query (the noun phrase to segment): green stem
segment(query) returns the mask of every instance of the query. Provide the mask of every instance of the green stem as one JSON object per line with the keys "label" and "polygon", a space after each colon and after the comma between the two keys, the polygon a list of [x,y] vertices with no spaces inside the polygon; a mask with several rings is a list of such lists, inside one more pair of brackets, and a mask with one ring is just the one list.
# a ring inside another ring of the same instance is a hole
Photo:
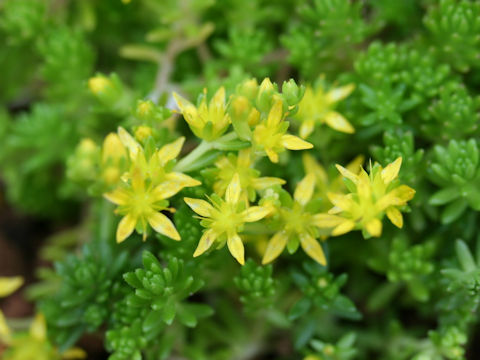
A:
{"label": "green stem", "polygon": [[211,142],[204,140],[191,152],[177,163],[173,170],[180,172],[189,172],[193,165],[207,152],[216,148],[217,144],[235,139],[238,135],[234,132],[231,132]]}
{"label": "green stem", "polygon": [[115,221],[114,218],[114,206],[106,200],[102,199],[101,209],[101,213],[99,235],[101,240],[106,244],[110,239],[110,238],[114,232]]}

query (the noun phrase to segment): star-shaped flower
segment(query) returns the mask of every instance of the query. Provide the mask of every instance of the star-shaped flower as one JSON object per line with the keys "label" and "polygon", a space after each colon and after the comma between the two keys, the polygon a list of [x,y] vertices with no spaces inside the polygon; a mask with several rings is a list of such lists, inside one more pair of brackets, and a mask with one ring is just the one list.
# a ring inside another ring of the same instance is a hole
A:
{"label": "star-shaped flower", "polygon": [[191,209],[199,215],[202,219],[201,224],[206,228],[193,255],[195,257],[201,255],[211,247],[215,242],[218,244],[217,248],[223,247],[226,243],[231,254],[240,264],[244,265],[244,246],[242,240],[239,235],[243,230],[244,224],[261,220],[269,213],[269,209],[259,206],[246,207],[245,201],[240,201],[241,187],[239,174],[235,174],[225,193],[225,200],[214,194],[210,199],[210,203],[204,200],[189,198],[184,199]]}

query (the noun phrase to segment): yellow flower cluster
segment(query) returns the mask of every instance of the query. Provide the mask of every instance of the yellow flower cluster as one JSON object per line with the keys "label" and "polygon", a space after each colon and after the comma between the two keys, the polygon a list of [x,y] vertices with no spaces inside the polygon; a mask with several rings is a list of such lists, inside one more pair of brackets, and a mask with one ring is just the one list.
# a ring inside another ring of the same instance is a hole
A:
{"label": "yellow flower cluster", "polygon": [[214,163],[216,167],[212,172],[215,179],[213,187],[214,192],[220,196],[223,196],[229,184],[232,180],[235,174],[238,174],[241,188],[243,189],[242,194],[243,200],[246,202],[255,200],[257,192],[276,185],[283,185],[287,182],[281,178],[271,177],[260,177],[260,172],[252,167],[252,152],[250,148],[240,150],[237,155],[231,154],[222,157]]}
{"label": "yellow flower cluster", "polygon": [[313,174],[308,174],[300,181],[295,190],[292,202],[286,206],[277,207],[273,206],[281,224],[280,228],[269,241],[262,260],[263,264],[269,263],[279,256],[287,245],[295,249],[299,243],[307,255],[322,265],[326,265],[326,259],[322,248],[316,239],[320,235],[314,221],[316,215],[312,214],[306,207],[312,198],[315,186],[315,178]]}
{"label": "yellow flower cluster", "polygon": [[400,228],[403,226],[403,218],[399,209],[414,197],[415,190],[406,185],[401,185],[396,181],[403,158],[399,158],[384,168],[377,164],[373,166],[369,175],[362,168],[358,175],[339,165],[336,167],[345,179],[350,192],[346,194],[340,193],[328,193],[328,197],[333,206],[327,214],[322,214],[316,217],[315,222],[318,227],[332,229],[331,235],[336,236],[344,234],[354,229],[363,230],[365,235],[376,237],[380,236],[382,231],[382,219],[385,214],[394,225]]}
{"label": "yellow flower cluster", "polygon": [[295,117],[301,124],[299,133],[302,138],[309,137],[317,125],[325,124],[335,130],[349,134],[354,133],[355,129],[344,116],[335,110],[337,103],[349,96],[355,88],[353,84],[333,88],[328,91],[325,91],[324,85],[320,83],[315,87],[307,86],[303,97],[299,105],[299,109]]}
{"label": "yellow flower cluster", "polygon": [[[314,146],[303,139],[312,133],[316,125],[324,123],[336,130],[353,134],[354,128],[335,108],[338,102],[346,98],[354,89],[353,84],[325,90],[323,84],[305,88],[298,86],[292,81],[283,84],[282,93],[267,77],[259,86],[255,79],[243,81],[228,98],[223,86],[209,99],[205,89],[196,106],[178,94],[173,94],[180,113],[201,143],[177,163],[176,160],[186,140],[182,137],[157,149],[152,127],[142,125],[135,127],[134,137],[122,128],[106,137],[101,149],[90,140],[84,140],[78,148],[79,172],[97,168],[104,197],[117,206],[116,213],[122,216],[117,229],[116,240],[121,243],[136,230],[145,240],[151,229],[174,240],[180,240],[180,236],[173,223],[162,211],[174,211],[169,205],[169,199],[186,187],[194,187],[202,183],[183,173],[200,170],[206,186],[212,188],[214,193],[204,199],[185,197],[184,201],[198,215],[201,225],[205,228],[193,256],[197,257],[211,249],[227,247],[238,263],[245,264],[244,240],[249,239],[259,243],[261,237],[269,239],[263,249],[262,264],[275,260],[286,248],[291,254],[301,247],[308,256],[324,266],[327,262],[321,243],[331,236],[341,235],[353,230],[362,230],[365,237],[380,236],[382,229],[382,220],[385,214],[395,226],[401,227],[403,223],[401,210],[414,195],[415,191],[397,180],[402,158],[383,168],[378,163],[371,167],[369,175],[361,166],[365,160],[360,155],[345,167],[337,165],[340,175],[329,176],[327,171],[308,153],[302,154],[305,176],[297,185],[292,196],[282,187],[289,187],[283,178],[263,176],[258,169],[259,160],[266,157],[273,163],[280,163],[280,155],[287,150],[308,150]],[[134,115],[137,119],[150,118],[148,124],[152,126],[157,115],[163,112],[150,101],[139,101]],[[99,77],[88,82],[93,92],[102,92],[106,79]],[[300,121],[300,138],[289,133],[289,119]]]}
{"label": "yellow flower cluster", "polygon": [[[6,349],[2,355],[2,360],[24,360],[28,359],[45,360],[78,359],[82,359],[86,358],[86,354],[82,349],[76,348],[72,348],[60,353],[57,348],[51,345],[47,337],[47,330],[44,316],[41,314],[37,314],[31,324],[28,333],[19,332],[14,334],[8,325],[2,312],[0,310],[0,345],[5,345]],[[0,277],[0,297],[4,297],[9,295],[16,291],[23,283],[22,277]]]}
{"label": "yellow flower cluster", "polygon": [[113,147],[109,149],[105,148],[103,154],[112,153],[106,158],[111,159],[116,153],[116,160],[125,155],[128,163],[128,170],[119,177],[119,181],[114,190],[103,194],[106,199],[117,205],[116,213],[123,216],[118,226],[116,236],[117,242],[121,242],[131,235],[135,229],[146,239],[148,232],[148,225],[157,232],[175,240],[180,240],[180,236],[171,220],[160,211],[171,210],[167,199],[176,194],[185,187],[196,186],[202,183],[186,175],[172,170],[171,162],[177,157],[181,150],[184,140],[183,136],[170,144],[165,145],[148,156],[140,144],[123,128],[118,128],[118,142],[117,135],[111,134],[112,141],[107,143]]}
{"label": "yellow flower cluster", "polygon": [[245,223],[255,222],[265,217],[269,212],[269,208],[258,206],[254,206],[246,207],[245,202],[239,201],[242,191],[239,174],[235,174],[231,182],[228,186],[225,192],[225,200],[214,194],[210,199],[210,203],[201,199],[184,198],[189,207],[201,217],[202,223],[207,229],[203,234],[193,257],[201,255],[211,247],[215,241],[218,243],[218,247],[223,247],[227,243],[229,251],[240,264],[244,265],[244,248],[243,243],[238,233],[242,231]]}
{"label": "yellow flower cluster", "polygon": [[185,120],[194,134],[198,137],[210,142],[219,138],[228,128],[232,123],[238,137],[249,141],[254,152],[259,155],[266,155],[272,162],[276,163],[280,160],[278,154],[285,151],[285,149],[294,150],[311,149],[313,145],[293,135],[286,133],[290,124],[284,120],[289,113],[287,103],[275,90],[274,86],[267,77],[258,87],[256,80],[249,80],[240,85],[238,93],[233,96],[230,102],[226,103],[224,87],[219,89],[207,105],[207,93],[205,89],[197,108],[178,94],[174,94],[178,106]]}
{"label": "yellow flower cluster", "polygon": [[287,134],[285,133],[289,124],[283,121],[286,114],[283,111],[283,103],[281,100],[277,100],[272,107],[266,119],[256,126],[253,135],[253,139],[255,146],[258,150],[263,150],[272,162],[277,163],[278,161],[278,154],[286,149],[293,150],[300,150],[309,149],[313,147],[311,144],[293,135]]}
{"label": "yellow flower cluster", "polygon": [[[346,191],[346,189],[341,173],[337,176],[329,176],[327,170],[309,153],[307,152],[302,155],[303,166],[306,174],[313,174],[315,178],[315,188],[313,198],[321,200],[321,210],[326,211],[330,209],[332,205],[328,198],[328,193],[342,193]],[[359,173],[362,165],[365,161],[363,156],[359,155],[348,164],[346,165],[346,169],[355,174]]]}
{"label": "yellow flower cluster", "polygon": [[204,93],[198,108],[178,94],[174,93],[175,100],[191,130],[197,137],[209,141],[214,140],[221,136],[227,129],[231,122],[229,114],[226,111],[225,94],[225,90],[222,86],[215,94],[207,105],[207,92],[204,88]]}
{"label": "yellow flower cluster", "polygon": [[[311,144],[293,135],[287,133],[289,123],[285,120],[289,113],[290,107],[268,78],[259,85],[255,80],[249,80],[239,85],[237,91],[227,103],[225,96],[225,90],[221,87],[207,105],[206,90],[197,108],[179,95],[174,94],[179,109],[194,134],[208,142],[212,142],[224,134],[231,123],[237,137],[248,142],[247,148],[238,151],[238,155],[229,154],[218,159],[215,163],[215,168],[210,171],[214,179],[213,189],[215,193],[209,198],[209,202],[202,199],[185,198],[185,202],[200,216],[202,224],[206,229],[193,256],[201,255],[215,244],[220,248],[226,244],[231,253],[239,263],[244,264],[244,245],[239,233],[243,232],[247,223],[257,222],[267,217],[273,208],[266,206],[251,206],[250,202],[255,201],[257,192],[285,184],[285,180],[273,177],[260,177],[260,172],[253,167],[258,157],[267,156],[272,163],[279,163],[279,154],[287,150],[300,150],[312,148]],[[301,236],[301,243],[306,252],[320,262],[325,263],[325,258],[319,244],[315,241],[313,231],[300,229],[301,225],[297,224],[294,230],[286,230],[289,234],[296,229]],[[299,208],[305,205],[303,190],[298,190]],[[273,246],[270,251],[279,254],[283,248],[279,251]],[[268,254],[267,259],[273,260],[272,256]],[[281,231],[281,238],[287,240]],[[284,218],[291,217],[285,212]],[[313,181],[309,181],[309,186],[313,186]]]}

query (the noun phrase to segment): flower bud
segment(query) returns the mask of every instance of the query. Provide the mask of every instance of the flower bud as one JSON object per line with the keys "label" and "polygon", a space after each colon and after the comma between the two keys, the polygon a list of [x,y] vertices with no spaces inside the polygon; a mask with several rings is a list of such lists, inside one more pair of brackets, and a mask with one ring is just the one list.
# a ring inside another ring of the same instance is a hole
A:
{"label": "flower bud", "polygon": [[256,101],[257,108],[261,111],[264,112],[268,112],[271,106],[272,102],[272,97],[274,94],[276,90],[276,86],[273,85],[269,78],[265,78],[262,82],[259,89]]}

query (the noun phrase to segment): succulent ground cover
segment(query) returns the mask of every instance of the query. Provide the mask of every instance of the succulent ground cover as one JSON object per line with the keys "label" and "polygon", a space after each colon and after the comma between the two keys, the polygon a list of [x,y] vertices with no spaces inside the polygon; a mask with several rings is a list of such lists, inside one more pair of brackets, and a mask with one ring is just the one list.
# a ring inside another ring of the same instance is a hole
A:
{"label": "succulent ground cover", "polygon": [[478,358],[478,309],[480,298],[480,238],[478,231],[480,204],[480,2],[471,0],[279,0],[106,0],[102,1],[0,0],[0,224],[0,358],[6,360],[99,359],[122,360],[257,360],[264,359],[345,360],[362,359],[409,360],[458,360]]}

